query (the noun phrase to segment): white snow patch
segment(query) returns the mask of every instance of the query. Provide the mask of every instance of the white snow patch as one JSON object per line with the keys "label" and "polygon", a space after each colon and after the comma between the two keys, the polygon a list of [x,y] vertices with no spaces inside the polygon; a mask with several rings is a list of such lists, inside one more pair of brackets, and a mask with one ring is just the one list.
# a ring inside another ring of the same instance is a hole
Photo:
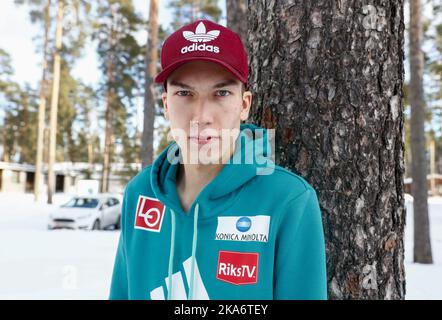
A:
{"label": "white snow patch", "polygon": [[47,230],[47,221],[49,213],[59,205],[70,199],[70,195],[55,195],[53,205],[48,205],[44,203],[34,203],[32,194],[6,193],[0,193],[0,299],[108,299],[109,289],[119,231]]}
{"label": "white snow patch", "polygon": [[413,208],[412,197],[406,196],[406,202],[407,214],[405,234],[405,251],[406,285],[406,299],[413,300],[419,300],[423,299],[430,300],[442,299],[442,197],[429,197],[428,202],[430,226],[430,232],[433,260],[433,264],[429,265],[413,263]]}

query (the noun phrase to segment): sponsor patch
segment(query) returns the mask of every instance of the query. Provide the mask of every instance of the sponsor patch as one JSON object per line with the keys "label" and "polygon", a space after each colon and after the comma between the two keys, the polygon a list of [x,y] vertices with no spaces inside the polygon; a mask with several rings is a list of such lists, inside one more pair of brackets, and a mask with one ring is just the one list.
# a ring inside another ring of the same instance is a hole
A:
{"label": "sponsor patch", "polygon": [[270,220],[270,216],[262,215],[256,216],[234,216],[218,217],[218,223],[215,236],[215,240],[236,241],[264,242],[268,242]]}
{"label": "sponsor patch", "polygon": [[163,219],[164,215],[165,207],[158,199],[152,198],[145,196],[139,195],[138,201],[134,228],[139,229],[155,232],[160,232]]}
{"label": "sponsor patch", "polygon": [[235,285],[256,284],[258,280],[259,253],[250,253],[227,251],[219,251],[216,279],[227,282]]}

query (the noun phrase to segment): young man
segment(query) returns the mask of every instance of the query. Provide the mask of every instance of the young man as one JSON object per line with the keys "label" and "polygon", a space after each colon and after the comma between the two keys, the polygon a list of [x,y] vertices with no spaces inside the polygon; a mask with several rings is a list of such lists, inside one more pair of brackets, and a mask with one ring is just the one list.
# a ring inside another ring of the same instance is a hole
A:
{"label": "young man", "polygon": [[177,30],[163,44],[161,56],[162,71],[154,80],[164,85],[165,91],[162,95],[165,117],[169,120],[173,141],[150,166],[145,168],[129,182],[125,190],[122,211],[122,227],[114,268],[110,293],[110,299],[327,299],[325,248],[321,215],[315,191],[305,180],[271,161],[269,131],[250,124],[241,124],[248,116],[252,100],[252,92],[246,91],[248,74],[247,56],[239,36],[227,28],[207,20],[199,20]]}

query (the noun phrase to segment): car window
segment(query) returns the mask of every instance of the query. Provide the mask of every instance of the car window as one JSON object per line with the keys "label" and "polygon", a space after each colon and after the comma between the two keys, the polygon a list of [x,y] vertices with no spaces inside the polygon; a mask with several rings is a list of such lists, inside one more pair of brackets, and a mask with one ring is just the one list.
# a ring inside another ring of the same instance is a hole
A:
{"label": "car window", "polygon": [[108,207],[112,207],[114,205],[113,200],[112,198],[108,198],[106,203]]}
{"label": "car window", "polygon": [[70,200],[70,201],[63,205],[62,206],[62,207],[69,208],[96,208],[98,205],[98,199],[92,198],[83,198],[77,197],[79,198],[74,198]]}

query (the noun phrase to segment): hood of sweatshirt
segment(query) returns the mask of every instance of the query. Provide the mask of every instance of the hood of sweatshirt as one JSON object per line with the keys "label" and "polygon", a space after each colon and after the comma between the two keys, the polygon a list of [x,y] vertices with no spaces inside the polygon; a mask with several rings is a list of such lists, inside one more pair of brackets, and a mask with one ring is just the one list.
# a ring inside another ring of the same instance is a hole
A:
{"label": "hood of sweatshirt", "polygon": [[268,130],[252,124],[241,124],[234,153],[218,174],[205,187],[198,195],[188,213],[183,212],[176,188],[176,179],[179,162],[181,158],[180,149],[176,142],[172,142],[168,146],[153,163],[151,177],[151,186],[155,194],[160,201],[175,212],[193,216],[196,203],[201,207],[199,219],[209,218],[214,216],[230,203],[239,189],[257,175],[263,175],[272,173],[274,169],[275,165],[272,157],[273,153],[271,139]]}

